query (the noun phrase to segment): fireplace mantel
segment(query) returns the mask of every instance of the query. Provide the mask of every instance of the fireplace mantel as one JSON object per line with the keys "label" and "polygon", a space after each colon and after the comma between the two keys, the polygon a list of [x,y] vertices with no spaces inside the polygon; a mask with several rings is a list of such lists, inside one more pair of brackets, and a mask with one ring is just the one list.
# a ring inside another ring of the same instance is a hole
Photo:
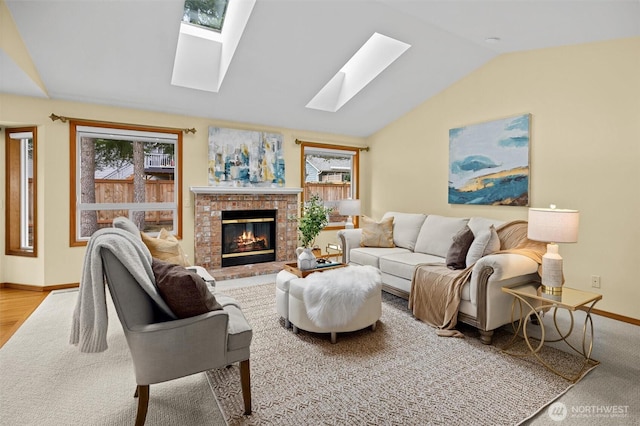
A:
{"label": "fireplace mantel", "polygon": [[230,187],[208,186],[191,186],[190,189],[194,194],[210,194],[214,195],[219,194],[233,194],[252,195],[275,194],[298,194],[302,192],[302,188],[276,187]]}

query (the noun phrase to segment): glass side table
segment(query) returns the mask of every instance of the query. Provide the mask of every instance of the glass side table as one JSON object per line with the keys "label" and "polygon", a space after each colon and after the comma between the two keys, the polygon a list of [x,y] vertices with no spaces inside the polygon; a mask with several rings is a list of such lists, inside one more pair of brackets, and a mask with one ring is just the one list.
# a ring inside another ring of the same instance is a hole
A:
{"label": "glass side table", "polygon": [[[514,356],[533,356],[549,370],[571,382],[577,381],[588,368],[600,363],[591,358],[593,346],[593,324],[591,316],[591,312],[595,304],[602,299],[602,295],[570,288],[563,286],[561,295],[549,295],[532,293],[526,289],[531,289],[531,282],[514,287],[502,287],[502,291],[515,297],[512,306],[511,319],[514,332],[512,339],[501,351]],[[559,342],[564,341],[572,350],[583,357],[583,363],[576,375],[568,375],[560,372],[542,357],[540,352],[545,342]],[[574,330],[574,317],[573,312],[580,309],[586,313],[582,334],[582,348],[577,348],[567,340]],[[553,309],[553,325],[559,337],[551,340],[547,339],[547,335],[542,317],[543,311]],[[568,311],[570,318],[570,325],[567,331],[563,332],[560,328],[557,321],[557,313],[560,308]],[[527,329],[529,321],[534,315],[540,327],[540,338],[530,336]],[[518,337],[522,337],[530,352],[515,352],[509,350],[517,340]],[[519,311],[519,318],[516,314],[516,307]]]}
{"label": "glass side table", "polygon": [[341,261],[342,255],[342,248],[339,244],[335,243],[328,243],[326,247],[326,251],[327,253],[326,257],[329,258],[336,258],[337,261]]}

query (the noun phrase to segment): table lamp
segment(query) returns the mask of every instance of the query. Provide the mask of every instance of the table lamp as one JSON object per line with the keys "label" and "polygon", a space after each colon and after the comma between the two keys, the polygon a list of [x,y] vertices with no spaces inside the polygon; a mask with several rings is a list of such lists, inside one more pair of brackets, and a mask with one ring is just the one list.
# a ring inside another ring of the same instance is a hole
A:
{"label": "table lamp", "polygon": [[352,220],[352,216],[356,216],[360,215],[360,206],[361,208],[360,200],[356,199],[342,199],[339,204],[339,214],[345,216],[349,216],[345,224],[345,229],[353,229],[354,225]]}
{"label": "table lamp", "polygon": [[547,250],[542,259],[542,293],[550,295],[561,295],[564,278],[563,273],[563,260],[558,251],[558,243],[577,243],[579,219],[579,214],[578,210],[557,209],[555,205],[551,205],[549,209],[539,208],[530,208],[528,216],[528,238],[537,241],[547,242]]}

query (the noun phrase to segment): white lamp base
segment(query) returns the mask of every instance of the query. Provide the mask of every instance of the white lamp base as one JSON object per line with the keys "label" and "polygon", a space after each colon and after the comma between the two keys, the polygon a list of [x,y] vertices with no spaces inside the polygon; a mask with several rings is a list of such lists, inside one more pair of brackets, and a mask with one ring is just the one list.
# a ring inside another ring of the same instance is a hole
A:
{"label": "white lamp base", "polygon": [[352,220],[352,216],[348,216],[348,218],[345,223],[345,229],[354,229],[354,225]]}
{"label": "white lamp base", "polygon": [[552,243],[547,245],[547,251],[542,258],[542,277],[541,281],[542,285],[542,290],[543,294],[558,295],[562,293],[562,286],[564,281],[563,270],[563,259],[558,253],[558,246]]}

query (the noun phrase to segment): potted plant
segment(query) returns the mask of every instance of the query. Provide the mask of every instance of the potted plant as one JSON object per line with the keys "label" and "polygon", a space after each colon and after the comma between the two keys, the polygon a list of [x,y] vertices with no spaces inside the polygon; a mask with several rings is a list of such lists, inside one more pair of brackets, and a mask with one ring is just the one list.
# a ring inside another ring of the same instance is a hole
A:
{"label": "potted plant", "polygon": [[297,249],[299,269],[304,270],[312,269],[317,266],[315,257],[312,251],[316,238],[322,230],[329,222],[328,215],[334,209],[325,207],[320,196],[316,194],[312,194],[307,202],[302,204],[301,212],[301,216],[298,221],[298,229],[300,237],[301,246]]}

